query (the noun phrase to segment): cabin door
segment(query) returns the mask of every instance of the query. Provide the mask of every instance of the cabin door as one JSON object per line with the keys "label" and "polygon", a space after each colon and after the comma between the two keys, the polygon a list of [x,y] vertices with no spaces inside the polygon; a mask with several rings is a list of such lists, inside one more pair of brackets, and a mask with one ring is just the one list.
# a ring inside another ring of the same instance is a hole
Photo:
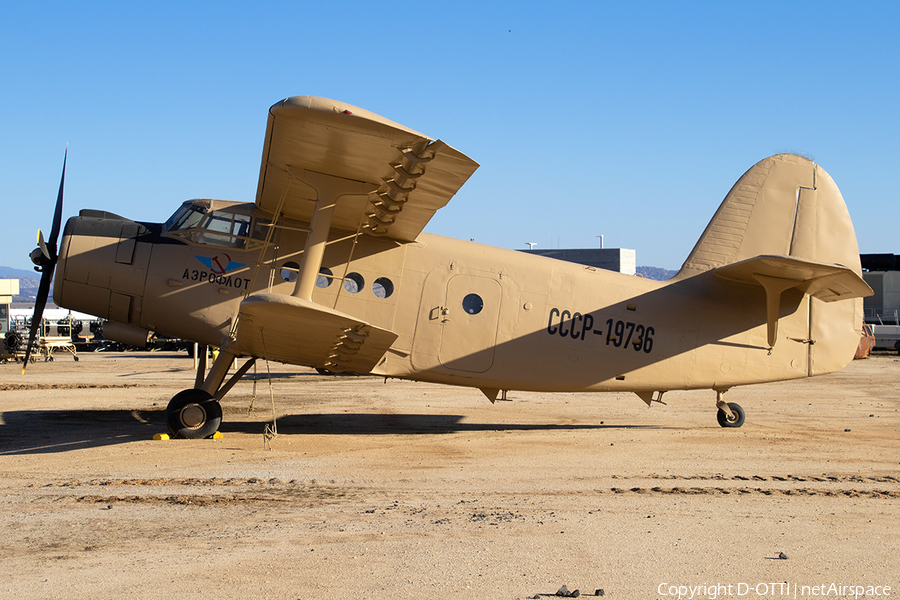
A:
{"label": "cabin door", "polygon": [[441,317],[442,327],[439,357],[441,364],[450,369],[480,373],[486,372],[493,364],[500,312],[501,288],[496,280],[484,277],[465,275],[455,275],[448,282],[445,301]]}
{"label": "cabin door", "polygon": [[491,277],[456,273],[440,268],[431,272],[426,279],[415,332],[412,359],[413,367],[421,371],[441,368],[472,373],[484,373],[493,365],[500,313],[501,293],[500,283]]}

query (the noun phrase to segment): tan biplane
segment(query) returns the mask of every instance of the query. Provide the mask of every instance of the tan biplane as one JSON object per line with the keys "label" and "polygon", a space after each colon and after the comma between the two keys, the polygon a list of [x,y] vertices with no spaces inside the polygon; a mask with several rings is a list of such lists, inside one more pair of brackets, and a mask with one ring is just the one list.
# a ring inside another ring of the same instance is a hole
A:
{"label": "tan biplane", "polygon": [[[733,386],[812,376],[839,370],[853,358],[861,333],[863,297],[873,293],[862,278],[856,238],[846,206],[831,176],[810,160],[795,155],[775,155],[752,166],[731,189],[676,277],[660,282],[422,232],[429,220],[471,176],[479,164],[450,146],[365,110],[333,100],[305,96],[286,99],[270,107],[255,203],[208,199],[187,201],[164,223],[140,223],[106,212],[86,209],[67,221],[57,253],[65,164],[51,234],[31,255],[43,272],[36,313],[44,309],[54,268],[59,264],[53,292],[57,305],[108,319],[104,334],[112,339],[142,345],[151,331],[220,348],[209,371],[201,362],[195,387],[175,395],[165,411],[172,434],[185,438],[210,437],[222,423],[220,400],[258,358],[311,367],[333,373],[358,373],[479,388],[492,402],[512,390],[546,392],[631,391],[650,405],[670,390],[714,389],[720,425],[737,428],[745,421],[742,407],[723,401],[723,393]],[[234,363],[247,357],[232,375]]]}

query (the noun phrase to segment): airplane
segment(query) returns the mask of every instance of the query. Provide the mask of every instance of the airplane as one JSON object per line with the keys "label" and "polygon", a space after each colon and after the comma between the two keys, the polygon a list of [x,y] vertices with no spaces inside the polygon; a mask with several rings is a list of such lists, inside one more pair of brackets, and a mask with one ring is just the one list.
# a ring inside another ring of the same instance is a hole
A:
{"label": "airplane", "polygon": [[717,420],[722,427],[740,427],[746,419],[742,406],[724,401],[723,394],[734,386],[814,376],[840,370],[852,359],[862,332],[862,297],[873,294],[862,278],[856,235],[840,191],[824,169],[805,157],[783,154],[764,158],[734,184],[676,276],[661,282],[423,232],[426,225],[478,168],[478,163],[447,144],[361,108],[325,98],[300,95],[277,102],[269,110],[255,203],[202,198],[185,202],[163,223],[136,222],[106,211],[84,210],[67,221],[57,250],[65,173],[65,159],[50,237],[40,234],[32,258],[42,275],[34,316],[44,309],[54,271],[53,299],[57,305],[106,318],[105,337],[142,346],[152,331],[220,349],[208,371],[203,352],[194,387],[175,394],[166,408],[166,421],[174,438],[206,438],[217,432],[222,420],[221,400],[257,359],[312,367],[326,373],[356,373],[477,388],[493,403],[512,390],[540,392],[633,392],[649,406],[670,390],[713,390],[716,394]]}

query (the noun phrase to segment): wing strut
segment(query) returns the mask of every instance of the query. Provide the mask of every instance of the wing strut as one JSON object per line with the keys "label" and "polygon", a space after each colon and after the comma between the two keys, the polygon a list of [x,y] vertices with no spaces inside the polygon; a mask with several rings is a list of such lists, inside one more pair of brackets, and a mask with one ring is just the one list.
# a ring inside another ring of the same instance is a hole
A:
{"label": "wing strut", "polygon": [[[349,182],[345,179],[311,171],[290,169],[290,175],[299,179],[314,189],[317,195],[316,206],[311,219],[310,228],[300,266],[296,285],[292,296],[312,302],[312,295],[322,263],[338,198],[346,194],[369,194],[372,190],[372,185],[360,182]],[[357,186],[364,189],[356,190]]]}

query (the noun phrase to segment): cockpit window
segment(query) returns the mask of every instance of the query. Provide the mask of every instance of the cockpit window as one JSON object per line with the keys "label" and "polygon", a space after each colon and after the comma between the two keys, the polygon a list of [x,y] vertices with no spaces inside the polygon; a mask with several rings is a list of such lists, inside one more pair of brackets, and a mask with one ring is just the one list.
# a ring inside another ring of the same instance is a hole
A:
{"label": "cockpit window", "polygon": [[167,231],[191,229],[197,226],[206,212],[205,208],[192,205],[182,205],[170,219],[165,223]]}
{"label": "cockpit window", "polygon": [[270,220],[252,217],[252,205],[240,203],[213,208],[210,204],[216,201],[194,201],[182,205],[165,224],[167,233],[200,244],[241,249],[252,249],[260,247],[265,239]]}

